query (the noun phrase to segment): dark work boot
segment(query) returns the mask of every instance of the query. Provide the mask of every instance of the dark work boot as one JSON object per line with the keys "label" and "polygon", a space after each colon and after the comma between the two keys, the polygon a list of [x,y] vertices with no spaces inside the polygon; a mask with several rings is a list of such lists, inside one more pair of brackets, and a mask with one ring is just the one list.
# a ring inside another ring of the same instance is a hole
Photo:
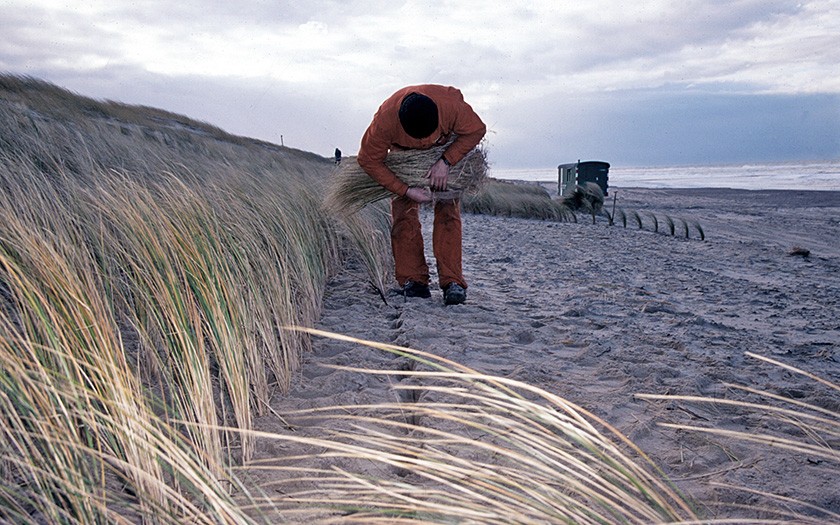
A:
{"label": "dark work boot", "polygon": [[466,300],[466,290],[457,283],[451,283],[444,288],[444,301],[446,305],[452,305],[463,304]]}
{"label": "dark work boot", "polygon": [[412,281],[407,281],[403,287],[403,294],[406,298],[411,297],[430,298],[431,296],[429,286],[425,284]]}

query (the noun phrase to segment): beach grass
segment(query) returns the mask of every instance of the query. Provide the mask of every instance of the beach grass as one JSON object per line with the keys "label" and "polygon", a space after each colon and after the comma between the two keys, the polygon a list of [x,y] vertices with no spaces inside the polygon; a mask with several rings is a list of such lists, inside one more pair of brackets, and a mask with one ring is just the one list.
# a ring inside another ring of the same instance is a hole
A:
{"label": "beach grass", "polygon": [[[411,402],[337,406],[294,413],[297,421],[330,421],[329,439],[312,440],[312,444],[327,451],[338,466],[325,470],[299,469],[298,464],[318,457],[298,457],[291,464],[283,458],[261,462],[254,470],[290,472],[276,491],[284,496],[270,499],[271,507],[307,508],[353,516],[352,522],[387,523],[401,519],[415,523],[605,523],[636,522],[653,523],[688,522],[698,518],[690,502],[673,488],[650,460],[624,436],[596,416],[556,395],[514,380],[485,375],[431,353],[307,329],[307,333],[362,345],[412,360],[416,365],[399,374],[416,379],[416,383],[395,387],[419,392],[407,397]],[[404,474],[384,478],[358,474],[341,468],[342,460],[382,464],[376,471],[407,472],[418,481],[406,484]],[[342,370],[363,374],[392,375],[397,371],[337,367]],[[297,436],[261,435],[261,439],[301,441]]]}
{"label": "beach grass", "polygon": [[617,216],[621,223],[623,228],[627,228],[627,214],[623,209],[619,208],[615,213],[616,217]]}
{"label": "beach grass", "polygon": [[[248,523],[249,517],[231,500],[228,466],[249,460],[254,444],[246,432],[274,394],[284,391],[310,344],[309,336],[280,328],[289,325],[311,326],[319,316],[324,287],[347,253],[339,226],[322,211],[323,188],[332,164],[313,155],[245,139],[232,140],[212,127],[160,112],[93,101],[31,79],[3,76],[0,82],[0,136],[3,142],[0,157],[0,307],[3,432],[0,449],[4,521],[111,523],[136,516],[160,522]],[[357,229],[372,232],[381,227],[359,218]]]}
{"label": "beach grass", "polygon": [[675,234],[675,224],[674,219],[667,215],[665,219],[669,234],[672,236],[676,235]]}
{"label": "beach grass", "polygon": [[[387,210],[372,205],[350,218],[336,215],[323,202],[333,165],[329,158],[227,134],[209,125],[166,112],[85,98],[35,79],[0,74],[0,416],[0,523],[263,523],[299,517],[316,507],[324,509],[322,523],[521,523],[527,520],[543,523],[707,523],[638,448],[604,421],[563,399],[523,383],[482,374],[428,354],[390,345],[366,344],[413,360],[414,370],[357,370],[361,373],[410,375],[420,380],[410,403],[332,408],[348,425],[317,438],[256,432],[254,420],[266,412],[272,396],[283,394],[312,344],[313,327],[320,314],[326,284],[350,256],[365,266],[371,286],[382,293],[390,270]],[[297,440],[322,448],[315,459],[327,464],[339,457],[397,467],[401,479],[371,479],[361,472],[306,466],[304,457],[283,457],[284,469],[302,472],[295,481],[326,483],[316,492],[295,492],[296,501],[248,481],[251,472],[270,468],[248,464],[262,440]],[[482,213],[573,221],[566,210],[535,190],[490,181],[470,205]],[[814,436],[837,431],[820,419],[812,419]],[[432,419],[450,428],[442,433],[421,422]],[[324,414],[312,410],[313,428]]]}
{"label": "beach grass", "polygon": [[[767,389],[759,389],[747,384],[725,384],[726,389],[751,396],[754,400],[732,399],[713,397],[648,394],[637,394],[637,398],[652,401],[679,402],[733,409],[744,415],[752,415],[763,423],[746,431],[707,426],[670,423],[659,423],[662,428],[716,437],[725,441],[742,441],[760,445],[771,455],[777,450],[791,452],[813,464],[825,462],[834,468],[840,467],[840,451],[835,447],[840,434],[840,415],[834,406],[805,401]],[[770,493],[759,489],[731,484],[727,484],[720,487],[748,495],[758,502],[752,507],[760,507],[768,514],[781,521],[807,524],[840,523],[840,512],[783,494]],[[782,361],[752,352],[745,352],[747,357],[804,378],[808,381],[809,387],[816,391],[825,391],[828,395],[816,397],[827,400],[840,392],[840,384]]]}
{"label": "beach grass", "polygon": [[[167,413],[158,409],[136,370],[136,356],[127,348],[111,272],[118,270],[96,256],[98,238],[89,238],[90,228],[101,224],[84,223],[70,213],[70,187],[50,188],[33,174],[34,185],[19,177],[12,179],[0,176],[4,188],[27,189],[29,193],[3,193],[0,246],[0,277],[5,299],[0,320],[0,368],[2,372],[0,411],[3,415],[0,457],[4,474],[0,495],[2,521],[18,523],[117,523],[140,515],[173,522],[247,522],[248,518],[218,485],[225,479],[218,439],[207,434],[184,436],[173,423],[177,417],[206,417],[206,412]],[[200,406],[201,390],[189,391],[192,406]],[[187,494],[201,494],[197,500]]]}
{"label": "beach grass", "polygon": [[552,199],[548,192],[540,186],[531,184],[521,184],[495,179],[490,179],[477,194],[464,196],[462,200],[463,211],[469,213],[544,220],[575,221],[574,212],[567,206]]}
{"label": "beach grass", "polygon": [[[380,185],[368,175],[353,156],[342,160],[330,178],[325,199],[325,206],[333,215],[352,214],[370,204],[390,198],[393,194]],[[427,174],[432,165],[441,158],[449,143],[424,150],[391,150],[383,163],[407,186],[429,188]],[[450,166],[446,190],[458,193],[462,197],[477,194],[486,182],[488,165],[485,150],[481,147],[475,147],[457,163]]]}
{"label": "beach grass", "polygon": [[659,223],[657,218],[655,214],[651,213],[650,216],[653,223],[653,231],[658,233],[659,229]]}

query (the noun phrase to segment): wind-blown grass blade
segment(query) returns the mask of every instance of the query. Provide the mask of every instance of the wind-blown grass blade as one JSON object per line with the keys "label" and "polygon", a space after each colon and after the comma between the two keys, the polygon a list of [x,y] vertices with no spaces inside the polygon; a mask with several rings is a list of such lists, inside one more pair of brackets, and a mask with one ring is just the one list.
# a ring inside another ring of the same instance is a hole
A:
{"label": "wind-blown grass blade", "polygon": [[[306,442],[327,452],[286,465],[282,458],[253,468],[291,472],[285,497],[271,499],[278,506],[306,504],[307,508],[347,512],[369,522],[397,517],[431,523],[472,520],[482,523],[532,522],[549,523],[665,522],[696,518],[690,504],[662,478],[661,472],[624,436],[586,410],[552,394],[514,380],[486,375],[426,352],[311,330],[306,332],[390,352],[417,361],[417,370],[398,372],[416,378],[416,384],[403,386],[425,392],[418,402],[315,409],[294,414],[298,420],[329,421],[332,438]],[[358,461],[378,463],[409,474],[414,481],[407,484],[405,476],[375,478],[340,466]],[[309,459],[331,463],[334,467],[294,474],[300,462]],[[308,438],[262,434],[259,438],[300,442]],[[395,370],[338,369],[359,373],[391,375]]]}
{"label": "wind-blown grass blade", "polygon": [[[638,398],[647,400],[678,401],[689,403],[713,405],[741,411],[744,415],[754,414],[765,421],[761,428],[743,431],[709,426],[667,423],[660,423],[661,427],[766,446],[769,454],[780,451],[792,452],[811,462],[828,462],[840,467],[840,452],[832,446],[840,437],[840,413],[831,407],[826,407],[771,392],[742,385],[726,384],[728,391],[740,391],[754,397],[757,401],[747,401],[736,399],[650,394],[636,394]],[[769,516],[777,515],[798,523],[837,523],[840,519],[840,514],[806,501],[801,501],[792,496],[795,492],[795,484],[791,485],[790,493],[784,495],[772,494],[730,484],[729,489],[742,491],[761,496],[760,502]],[[747,356],[811,379],[815,385],[825,388],[834,393],[840,392],[840,385],[814,374],[776,360],[747,351]],[[794,508],[807,509],[808,515],[798,512]]]}

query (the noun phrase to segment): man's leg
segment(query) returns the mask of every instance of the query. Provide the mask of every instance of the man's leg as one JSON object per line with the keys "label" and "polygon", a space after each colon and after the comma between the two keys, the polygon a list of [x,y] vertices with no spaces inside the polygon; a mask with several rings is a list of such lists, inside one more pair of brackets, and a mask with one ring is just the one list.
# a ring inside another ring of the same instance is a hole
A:
{"label": "man's leg", "polygon": [[462,228],[459,199],[451,201],[438,201],[435,206],[433,237],[433,247],[437,265],[440,286],[445,289],[450,283],[456,283],[466,290],[467,284],[462,273]]}
{"label": "man's leg", "polygon": [[429,270],[425,257],[421,226],[419,218],[419,204],[406,197],[398,197],[393,199],[391,203],[392,217],[391,237],[393,254],[395,263],[395,276],[398,283],[402,288],[408,280],[427,285],[429,281]]}

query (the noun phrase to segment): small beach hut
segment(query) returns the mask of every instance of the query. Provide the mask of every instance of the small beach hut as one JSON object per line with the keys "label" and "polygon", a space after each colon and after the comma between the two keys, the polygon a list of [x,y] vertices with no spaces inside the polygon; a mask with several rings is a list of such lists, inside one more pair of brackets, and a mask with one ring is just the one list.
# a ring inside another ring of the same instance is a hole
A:
{"label": "small beach hut", "polygon": [[558,166],[558,195],[564,195],[573,191],[576,186],[591,182],[598,184],[606,197],[608,190],[608,175],[610,164],[602,161],[586,161],[582,162],[579,160],[575,163],[562,164]]}

